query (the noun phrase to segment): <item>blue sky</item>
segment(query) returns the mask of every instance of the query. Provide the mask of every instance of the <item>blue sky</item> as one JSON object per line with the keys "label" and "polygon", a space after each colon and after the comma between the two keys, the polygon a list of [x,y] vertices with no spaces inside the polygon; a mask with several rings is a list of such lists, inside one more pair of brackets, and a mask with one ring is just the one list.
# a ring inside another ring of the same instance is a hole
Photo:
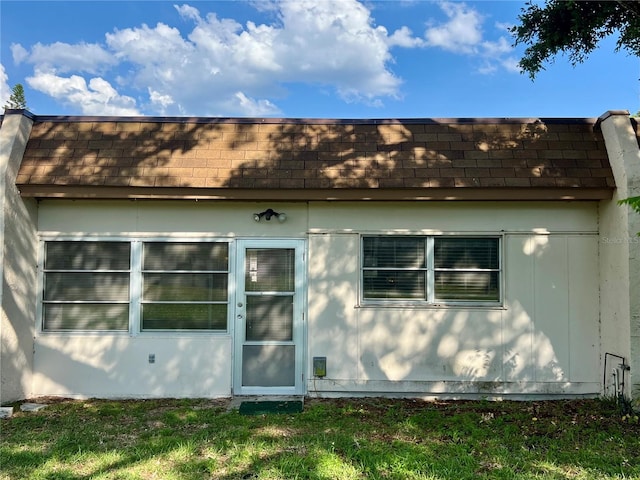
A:
{"label": "blue sky", "polygon": [[640,62],[623,51],[615,53],[615,38],[608,39],[584,64],[573,67],[561,56],[533,81],[518,71],[517,62],[524,48],[514,48],[508,27],[515,24],[525,1],[466,1],[389,0],[383,1],[327,0],[180,2],[142,1],[0,1],[0,103],[5,104],[15,83],[23,84],[29,109],[38,115],[111,115],[336,118],[575,117],[596,117],[611,109],[640,110]]}

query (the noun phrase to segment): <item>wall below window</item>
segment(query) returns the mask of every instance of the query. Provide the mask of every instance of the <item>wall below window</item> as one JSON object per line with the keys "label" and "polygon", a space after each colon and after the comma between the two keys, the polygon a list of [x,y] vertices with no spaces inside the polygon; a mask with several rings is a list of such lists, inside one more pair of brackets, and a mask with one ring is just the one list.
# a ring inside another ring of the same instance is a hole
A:
{"label": "wall below window", "polygon": [[[134,337],[113,335],[68,335],[48,334],[38,337],[34,360],[33,396],[50,395],[89,398],[134,398],[173,397],[178,398],[223,397],[231,395],[231,336],[192,335],[187,337],[178,335]],[[151,354],[154,363],[148,362]]]}

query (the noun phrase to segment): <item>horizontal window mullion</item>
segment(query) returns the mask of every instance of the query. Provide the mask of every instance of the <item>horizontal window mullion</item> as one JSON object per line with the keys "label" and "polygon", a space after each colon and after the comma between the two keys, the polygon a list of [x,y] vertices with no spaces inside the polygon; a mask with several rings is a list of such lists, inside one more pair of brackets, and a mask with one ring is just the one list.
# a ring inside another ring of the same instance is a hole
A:
{"label": "horizontal window mullion", "polygon": [[[181,305],[185,304],[192,305],[225,305],[229,303],[228,301],[163,301],[145,300],[141,300],[141,304],[158,304],[177,305]],[[94,301],[89,303],[95,303]]]}
{"label": "horizontal window mullion", "polygon": [[365,271],[426,271],[429,269],[422,267],[363,267],[364,272]]}
{"label": "horizontal window mullion", "polygon": [[502,269],[496,268],[489,269],[471,268],[435,268],[434,271],[441,272],[500,272],[501,270]]}
{"label": "horizontal window mullion", "polygon": [[256,291],[254,292],[245,292],[245,296],[249,297],[250,296],[289,296],[294,295],[295,291],[288,291],[284,292],[278,291]]}
{"label": "horizontal window mullion", "polygon": [[130,304],[129,300],[94,300],[88,299],[90,300],[43,300],[42,304]]}
{"label": "horizontal window mullion", "polygon": [[130,273],[131,271],[130,269],[124,270],[107,270],[109,269],[101,270],[92,270],[70,269],[43,269],[43,273]]}
{"label": "horizontal window mullion", "polygon": [[144,273],[155,274],[227,274],[230,272],[227,270],[141,270],[141,273],[146,274]]}

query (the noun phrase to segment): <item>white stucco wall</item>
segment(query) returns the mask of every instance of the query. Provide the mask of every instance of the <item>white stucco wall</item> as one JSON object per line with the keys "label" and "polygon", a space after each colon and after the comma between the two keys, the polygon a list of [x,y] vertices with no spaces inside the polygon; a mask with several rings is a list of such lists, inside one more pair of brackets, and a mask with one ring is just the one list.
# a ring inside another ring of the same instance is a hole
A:
{"label": "white stucco wall", "polygon": [[[121,201],[45,201],[39,204],[39,231],[48,237],[76,235],[156,235],[232,237],[308,238],[307,372],[311,374],[311,357],[327,356],[327,378],[308,377],[308,394],[390,393],[428,396],[434,394],[499,396],[528,394],[545,395],[599,394],[601,384],[598,289],[598,205],[592,202],[485,203],[301,203],[281,204]],[[102,335],[36,333],[33,389],[38,395],[117,396],[222,396],[230,394],[233,362],[232,334]],[[421,234],[446,232],[504,234],[505,306],[497,308],[398,308],[361,306],[358,298],[360,234],[373,232]],[[288,221],[255,223],[250,216],[268,207],[287,213]],[[148,363],[148,354],[156,354],[156,364]]]}
{"label": "white stucco wall", "polygon": [[[145,335],[137,337],[122,335],[73,335],[47,334],[38,336],[34,357],[33,391],[35,396],[51,395],[84,398],[149,398],[153,397],[200,398],[224,397],[230,395],[231,371],[231,337],[227,335]],[[149,363],[149,355],[154,355],[154,363]]]}
{"label": "white stucco wall", "polygon": [[[624,394],[637,396],[640,385],[640,238],[636,235],[640,230],[640,216],[627,206],[618,205],[618,201],[627,197],[640,196],[640,150],[636,136],[631,124],[628,112],[610,112],[601,118],[601,125],[617,188],[611,201],[601,201],[600,212],[600,264],[602,283],[601,293],[602,343],[601,350],[624,357],[631,367],[630,374],[626,379],[628,384]],[[612,384],[611,369],[620,363],[619,359],[611,358],[612,362],[607,365],[607,383]],[[610,387],[604,393],[611,395],[615,393]]]}
{"label": "white stucco wall", "polygon": [[31,119],[20,113],[5,114],[0,131],[0,246],[0,268],[2,272],[2,283],[0,287],[0,404],[10,402],[30,396],[35,309],[36,303],[33,295],[36,281],[37,242],[36,227],[37,208],[34,200],[23,201],[15,186],[15,180],[32,124]]}
{"label": "white stucco wall", "polygon": [[[97,334],[37,333],[34,357],[33,391],[37,395],[88,397],[213,397],[230,396],[232,389],[232,321],[228,333],[130,334]],[[302,238],[307,230],[307,208],[306,204],[249,203],[115,201],[44,201],[39,204],[39,233],[46,238],[82,236],[155,237],[255,237]],[[281,223],[276,220],[255,222],[252,215],[269,207],[286,213],[288,221]],[[149,355],[155,355],[155,363],[149,363]]]}
{"label": "white stucco wall", "polygon": [[[310,225],[316,228],[309,241],[309,356],[327,356],[327,378],[309,380],[310,395],[334,395],[352,392],[389,392],[405,395],[447,394],[455,397],[469,394],[493,396],[532,394],[539,396],[581,394],[598,395],[601,385],[599,332],[597,207],[593,203],[497,204],[374,204],[365,210],[354,204],[341,206],[317,205],[310,209]],[[399,233],[436,233],[445,232],[504,233],[505,302],[501,308],[378,307],[360,306],[358,299],[359,267],[358,260],[359,234],[372,232]]]}

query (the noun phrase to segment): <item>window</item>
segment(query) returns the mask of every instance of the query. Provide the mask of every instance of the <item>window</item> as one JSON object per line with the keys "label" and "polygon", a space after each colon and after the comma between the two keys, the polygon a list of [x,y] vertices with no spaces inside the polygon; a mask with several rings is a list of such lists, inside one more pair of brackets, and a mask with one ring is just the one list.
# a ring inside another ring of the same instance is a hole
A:
{"label": "window", "polygon": [[362,241],[362,284],[363,300],[371,302],[391,302],[396,301],[422,303],[499,303],[501,298],[500,242],[498,237],[420,236],[363,236]]}
{"label": "window", "polygon": [[226,330],[227,323],[228,285],[228,245],[224,243],[178,243],[155,242],[144,244],[142,277],[143,281],[141,330],[151,330]]}
{"label": "window", "polygon": [[122,242],[86,242],[63,241],[59,242],[46,242],[45,247],[43,303],[42,307],[43,329],[49,331],[95,330],[127,331],[129,327],[130,269],[130,244]]}
{"label": "window", "polygon": [[42,310],[42,329],[49,332],[64,331],[172,331],[176,330],[226,332],[228,312],[229,248],[227,242],[145,242],[133,241],[47,241],[44,245]]}
{"label": "window", "polygon": [[434,296],[435,300],[454,301],[458,300],[483,302],[488,301],[496,302],[500,300],[499,276],[500,272],[499,265],[498,238],[456,238],[436,237],[434,241]]}

